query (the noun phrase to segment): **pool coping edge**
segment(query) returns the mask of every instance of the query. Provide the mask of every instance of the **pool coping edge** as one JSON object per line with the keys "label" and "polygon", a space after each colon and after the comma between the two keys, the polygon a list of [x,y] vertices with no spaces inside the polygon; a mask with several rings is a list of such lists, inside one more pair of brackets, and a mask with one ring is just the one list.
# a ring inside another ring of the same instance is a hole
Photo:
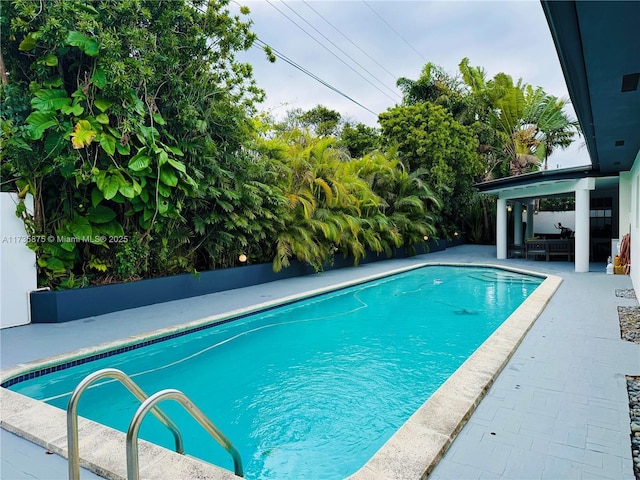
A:
{"label": "pool coping edge", "polygon": [[[543,282],[459,368],[436,391],[394,434],[370,459],[363,467],[347,479],[352,480],[406,479],[411,480],[426,478],[436,466],[469,419],[498,376],[507,364],[528,332],[562,283],[562,277],[546,274]],[[534,272],[500,267],[498,268],[530,274]]]}

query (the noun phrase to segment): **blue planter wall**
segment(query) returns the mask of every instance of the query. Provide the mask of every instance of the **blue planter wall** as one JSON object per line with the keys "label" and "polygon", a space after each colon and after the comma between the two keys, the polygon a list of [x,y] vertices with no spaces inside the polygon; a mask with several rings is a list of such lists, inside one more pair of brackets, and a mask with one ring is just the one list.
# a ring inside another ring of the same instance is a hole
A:
{"label": "blue planter wall", "polygon": [[[277,273],[273,272],[271,264],[260,264],[202,272],[197,276],[186,274],[70,290],[52,291],[39,291],[31,293],[31,323],[58,323],[169,301],[187,298],[289,278],[313,274],[313,267],[292,261],[290,266]],[[460,239],[452,242],[443,241],[433,242],[415,247],[418,254],[440,251],[450,246],[460,245],[464,241]],[[353,259],[336,256],[333,266],[327,266],[325,270],[353,266]],[[368,263],[388,258],[383,254],[368,253],[360,263]],[[399,258],[408,256],[404,249],[398,249],[393,256]]]}

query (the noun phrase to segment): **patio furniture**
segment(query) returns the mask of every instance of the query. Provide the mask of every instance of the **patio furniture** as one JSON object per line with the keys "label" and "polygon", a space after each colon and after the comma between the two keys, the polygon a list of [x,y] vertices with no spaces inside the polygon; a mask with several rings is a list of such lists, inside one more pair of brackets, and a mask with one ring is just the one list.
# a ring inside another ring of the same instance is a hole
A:
{"label": "patio furniture", "polygon": [[535,257],[544,255],[547,261],[549,260],[548,251],[548,242],[544,239],[526,239],[525,242],[525,259],[529,259],[530,256]]}
{"label": "patio furniture", "polygon": [[573,238],[557,239],[537,239],[527,239],[525,242],[525,258],[529,260],[529,256],[535,257],[540,256],[544,256],[546,261],[549,261],[551,257],[560,256],[566,256],[568,261],[572,261],[574,254],[574,244],[575,240]]}
{"label": "patio furniture", "polygon": [[526,248],[525,244],[511,244],[509,245],[508,246],[508,258],[513,258],[515,257],[522,258],[524,257],[526,252],[525,253]]}
{"label": "patio furniture", "polygon": [[574,238],[568,238],[564,239],[548,240],[549,244],[549,249],[547,259],[548,262],[550,256],[554,256],[567,257],[567,261],[571,261],[574,254],[575,244]]}

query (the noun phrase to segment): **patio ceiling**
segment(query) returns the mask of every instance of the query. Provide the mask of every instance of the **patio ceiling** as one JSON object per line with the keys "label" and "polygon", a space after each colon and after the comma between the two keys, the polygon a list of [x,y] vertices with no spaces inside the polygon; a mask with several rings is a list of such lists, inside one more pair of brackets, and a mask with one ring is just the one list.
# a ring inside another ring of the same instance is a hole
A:
{"label": "patio ceiling", "polygon": [[547,1],[543,0],[541,3],[548,22],[574,107],[583,132],[594,171],[603,174],[613,174],[630,170],[640,149],[640,46],[638,40],[638,27],[640,23],[640,1]]}

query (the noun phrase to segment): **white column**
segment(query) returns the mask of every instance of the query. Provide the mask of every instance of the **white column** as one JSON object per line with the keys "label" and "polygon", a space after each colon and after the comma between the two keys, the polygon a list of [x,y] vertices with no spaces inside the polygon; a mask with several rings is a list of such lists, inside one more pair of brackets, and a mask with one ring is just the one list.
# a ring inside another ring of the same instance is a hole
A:
{"label": "white column", "polygon": [[513,210],[514,216],[514,245],[523,245],[523,233],[522,210],[522,203],[518,201],[515,201]]}
{"label": "white column", "polygon": [[631,227],[632,211],[633,204],[632,197],[632,177],[630,172],[620,172],[619,179],[619,216],[618,221],[619,227],[618,238],[621,239],[624,234],[631,232],[630,225]]}
{"label": "white column", "polygon": [[507,259],[507,210],[506,199],[498,198],[497,201],[496,228],[496,237],[497,259]]}
{"label": "white column", "polygon": [[534,213],[535,201],[530,201],[527,207],[527,221],[526,234],[526,238],[530,238],[534,236]]}
{"label": "white column", "polygon": [[590,210],[590,190],[586,189],[577,189],[575,192],[575,272],[589,272],[589,257],[590,250],[589,246],[590,240],[590,220],[589,216]]}

